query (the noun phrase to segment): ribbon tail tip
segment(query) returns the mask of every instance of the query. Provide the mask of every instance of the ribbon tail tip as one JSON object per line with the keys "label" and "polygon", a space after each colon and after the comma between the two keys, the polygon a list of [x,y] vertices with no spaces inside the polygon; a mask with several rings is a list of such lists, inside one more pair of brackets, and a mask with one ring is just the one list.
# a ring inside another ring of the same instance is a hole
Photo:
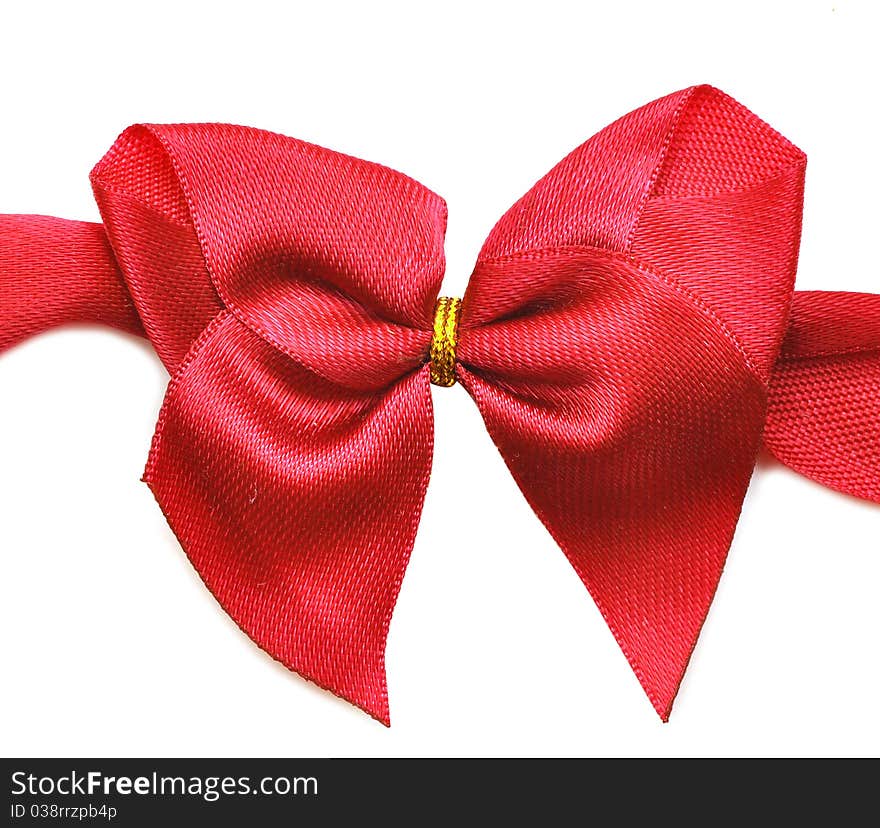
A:
{"label": "ribbon tail tip", "polygon": [[663,724],[667,724],[670,718],[672,706],[672,702],[665,703],[651,699],[651,702],[654,709]]}
{"label": "ribbon tail tip", "polygon": [[390,709],[386,699],[378,703],[364,703],[347,699],[343,696],[340,697],[347,701],[350,701],[380,724],[387,728],[391,728]]}
{"label": "ribbon tail tip", "polygon": [[390,729],[391,725],[390,710],[387,693],[387,684],[384,692],[383,692],[381,701],[375,705],[374,709],[366,711],[385,727]]}
{"label": "ribbon tail tip", "polygon": [[652,706],[663,724],[667,724],[669,722],[673,706],[678,693],[678,685],[675,690],[671,695],[658,695],[642,685]]}

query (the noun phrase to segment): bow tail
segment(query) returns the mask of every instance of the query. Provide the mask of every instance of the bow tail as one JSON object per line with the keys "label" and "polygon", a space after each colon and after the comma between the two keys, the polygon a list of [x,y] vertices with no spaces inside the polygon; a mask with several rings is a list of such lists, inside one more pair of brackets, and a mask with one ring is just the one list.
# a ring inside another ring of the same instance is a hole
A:
{"label": "bow tail", "polygon": [[109,245],[102,225],[35,215],[0,215],[0,353],[30,337],[63,324],[79,322],[105,324],[133,334],[144,335],[141,323]]}
{"label": "bow tail", "polygon": [[510,314],[489,325],[463,328],[458,376],[479,407],[488,430],[527,500],[568,558],[595,601],[657,712],[666,720],[720,579],[760,444],[767,403],[766,386],[743,355],[740,344],[678,286],[626,260],[598,251],[572,249],[479,265],[479,279],[514,286],[524,279],[553,288],[531,300],[540,311],[529,316]]}
{"label": "bow tail", "polygon": [[[564,421],[564,415],[545,402],[528,404],[518,392],[503,390],[464,369],[460,377],[480,408],[489,432],[526,499],[562,549],[595,602],[659,716],[666,721],[716,590],[749,482],[758,446],[764,407],[763,393],[754,385],[744,395],[727,386],[714,398],[714,411],[697,401],[693,419],[670,417],[660,401],[648,413],[640,434],[632,432],[616,444],[602,445],[602,437],[591,447],[590,427]],[[547,433],[547,420],[557,420],[559,426]],[[596,400],[597,405],[614,404],[611,400]]]}
{"label": "bow tail", "polygon": [[765,445],[778,460],[802,474],[829,487],[857,497],[880,502],[880,295],[819,291],[795,293],[790,326],[771,379],[769,412],[764,437]]}
{"label": "bow tail", "polygon": [[359,706],[381,722],[389,724],[384,652],[390,619],[413,544],[429,475],[432,448],[431,405],[426,369],[408,375],[384,393],[358,393],[331,383],[299,366],[267,343],[225,311],[205,331],[171,380],[144,475],[171,526],[208,588],[243,631],[271,656],[308,679]]}

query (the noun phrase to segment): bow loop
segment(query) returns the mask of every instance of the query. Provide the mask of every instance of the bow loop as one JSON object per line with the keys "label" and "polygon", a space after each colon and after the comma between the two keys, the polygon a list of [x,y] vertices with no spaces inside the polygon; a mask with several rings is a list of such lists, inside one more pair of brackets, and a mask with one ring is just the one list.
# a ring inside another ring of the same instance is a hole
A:
{"label": "bow loop", "polygon": [[323,377],[358,389],[384,387],[419,365],[429,345],[433,306],[442,276],[446,207],[439,197],[400,173],[296,140],[250,128],[213,124],[205,125],[137,126],[125,131],[91,175],[112,244],[158,351],[173,370],[207,324],[225,307],[269,343]]}
{"label": "bow loop", "polygon": [[710,86],[693,88],[686,105],[680,112],[663,158],[629,238],[629,252],[672,277],[715,315],[740,345],[763,383],[767,383],[784,337],[792,299],[800,239],[806,157],[804,153],[733,98]]}
{"label": "bow loop", "polygon": [[[740,344],[762,380],[767,383],[785,331],[794,282],[800,236],[805,156],[799,149],[731,97],[710,86],[697,86],[669,95],[629,113],[595,135],[559,163],[507,212],[489,234],[465,297],[469,323],[476,326],[491,318],[497,301],[476,301],[475,296],[501,296],[516,302],[510,286],[490,277],[479,264],[515,253],[560,247],[591,246],[629,255],[676,280],[700,304],[711,310]],[[517,285],[517,298],[527,282]]]}

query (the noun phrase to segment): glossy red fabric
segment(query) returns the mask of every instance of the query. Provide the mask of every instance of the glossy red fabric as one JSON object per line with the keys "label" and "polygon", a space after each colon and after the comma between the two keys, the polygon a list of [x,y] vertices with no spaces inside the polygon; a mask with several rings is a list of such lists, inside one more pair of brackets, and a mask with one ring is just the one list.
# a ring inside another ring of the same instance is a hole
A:
{"label": "glossy red fabric", "polygon": [[767,448],[784,464],[827,486],[857,497],[880,502],[880,295],[811,291],[795,293],[789,329],[770,384],[770,404],[764,438]]}
{"label": "glossy red fabric", "polygon": [[[0,217],[0,350],[55,324],[98,320],[148,337],[172,375],[144,477],[208,588],[247,634],[283,664],[389,722],[383,651],[390,618],[413,543],[430,471],[432,420],[428,365],[433,312],[444,270],[445,203],[400,173],[282,136],[226,125],[134,126],[123,134],[91,175],[104,226],[25,216]],[[502,218],[484,245],[462,304],[457,376],[472,396],[516,481],[593,596],[655,708],[666,719],[720,577],[761,440],[781,461],[833,488],[880,502],[880,296],[794,292],[805,160],[801,152],[746,109],[711,87],[696,87],[660,99],[618,120],[564,159]]]}

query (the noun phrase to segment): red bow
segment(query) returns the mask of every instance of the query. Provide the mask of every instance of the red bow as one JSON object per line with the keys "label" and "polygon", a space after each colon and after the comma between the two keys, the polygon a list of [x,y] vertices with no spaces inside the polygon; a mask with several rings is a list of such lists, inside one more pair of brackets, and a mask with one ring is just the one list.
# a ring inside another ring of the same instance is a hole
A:
{"label": "red bow", "polygon": [[612,124],[564,159],[504,216],[485,242],[462,303],[436,299],[444,270],[445,204],[438,196],[397,172],[279,135],[228,125],[135,126],[125,131],[91,175],[104,225],[10,215],[0,219],[0,348],[63,321],[94,320],[146,335],[172,375],[144,477],[211,593],[254,641],[290,668],[388,722],[384,653],[388,625],[414,540],[430,472],[432,444],[431,380],[465,386],[523,493],[590,591],[658,713],[666,719],[717,584],[762,440],[783,463],[834,488],[880,502],[880,296],[793,292],[800,228],[805,157],[798,149],[727,95],[699,86],[657,100]]}

